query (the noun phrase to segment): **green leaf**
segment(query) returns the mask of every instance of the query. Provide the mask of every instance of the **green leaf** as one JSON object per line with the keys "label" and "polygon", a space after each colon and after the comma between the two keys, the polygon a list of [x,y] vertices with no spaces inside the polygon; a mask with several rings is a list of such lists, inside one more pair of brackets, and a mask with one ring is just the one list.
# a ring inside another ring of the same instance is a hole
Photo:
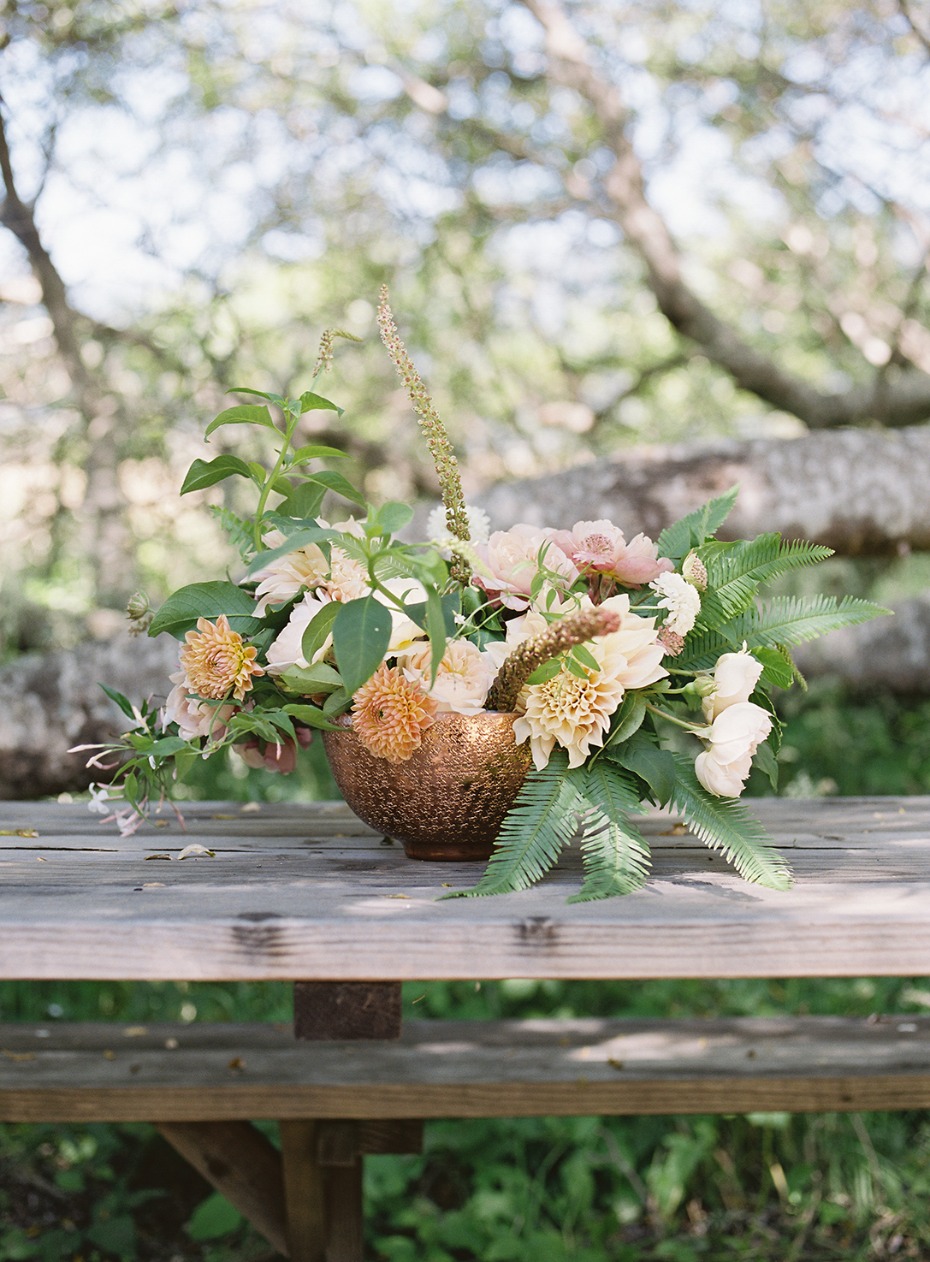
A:
{"label": "green leaf", "polygon": [[288,668],[279,678],[279,682],[283,689],[304,696],[311,696],[332,692],[342,686],[341,676],[333,667],[323,661],[307,667],[296,665]]}
{"label": "green leaf", "polygon": [[427,591],[426,612],[426,629],[431,648],[430,675],[431,685],[434,683],[446,649],[447,639],[447,628],[442,599],[437,591],[431,589]]}
{"label": "green leaf", "polygon": [[342,603],[333,625],[334,651],[337,665],[347,691],[352,695],[370,677],[382,662],[388,650],[392,627],[391,611],[374,597],[370,596]]}
{"label": "green leaf", "polygon": [[648,786],[657,805],[664,805],[670,800],[675,786],[676,774],[674,758],[670,752],[659,748],[649,739],[635,738],[619,745],[611,745],[607,755],[610,759],[639,776]]}
{"label": "green leaf", "polygon": [[287,401],[284,397],[278,394],[259,391],[251,388],[241,387],[235,387],[227,390],[226,394],[244,394],[265,399],[270,402],[279,407],[284,408]]}
{"label": "green leaf", "polygon": [[99,686],[104,692],[118,707],[124,715],[135,722],[137,717],[131,702],[122,694],[104,684],[100,683]]}
{"label": "green leaf", "polygon": [[627,812],[641,813],[644,809],[633,781],[617,767],[605,761],[588,763],[584,769],[583,794],[587,807],[583,820],[580,842],[584,864],[585,878],[581,891],[569,898],[569,902],[588,901],[631,892],[643,886],[649,871],[651,859],[648,843],[637,828],[626,817]]}
{"label": "green leaf", "polygon": [[693,548],[703,543],[710,536],[714,535],[723,523],[735,504],[739,488],[735,485],[722,495],[711,500],[662,531],[657,541],[659,555],[681,560]]}
{"label": "green leaf", "polygon": [[562,850],[571,840],[577,829],[578,812],[586,806],[577,789],[578,780],[567,768],[567,757],[563,750],[555,750],[544,769],[530,771],[513,805],[503,820],[494,850],[485,873],[475,887],[445,897],[494,895],[528,888],[553,866]]}
{"label": "green leaf", "polygon": [[747,880],[775,889],[784,890],[790,887],[791,879],[786,863],[774,848],[767,832],[738,799],[717,797],[708,793],[697,779],[692,761],[683,755],[674,755],[677,775],[671,800],[673,806],[683,814],[691,830],[712,849],[719,849]]}
{"label": "green leaf", "polygon": [[331,722],[320,708],[308,705],[289,704],[284,707],[285,712],[298,722],[306,726],[328,730],[338,730],[338,725]]}
{"label": "green leaf", "polygon": [[784,689],[788,689],[797,678],[797,671],[787,650],[783,648],[772,648],[760,647],[753,650],[753,654],[763,665],[763,673],[759,682]]}
{"label": "green leaf", "polygon": [[334,716],[342,712],[348,708],[351,702],[352,698],[349,692],[343,686],[327,697],[322,707],[324,712],[328,716]]}
{"label": "green leaf", "polygon": [[312,392],[308,391],[301,394],[299,401],[300,414],[313,410],[330,410],[335,411],[338,415],[343,415],[344,409],[327,399]]}
{"label": "green leaf", "polygon": [[411,520],[414,514],[413,509],[409,504],[395,501],[389,501],[379,507],[370,519],[372,525],[381,533],[387,535],[392,535],[403,529]]}
{"label": "green leaf", "polygon": [[148,753],[154,757],[168,758],[188,748],[188,742],[179,736],[167,736],[154,741],[149,748]]}
{"label": "green leaf", "polygon": [[330,601],[313,617],[303,633],[301,644],[301,653],[305,661],[311,663],[315,655],[323,646],[332,631],[333,625],[339,613],[341,606],[338,601]]}
{"label": "green leaf", "polygon": [[572,647],[571,653],[577,662],[587,671],[599,672],[601,669],[601,665],[590,650],[583,644],[579,644]]}
{"label": "green leaf", "polygon": [[319,485],[336,494],[364,508],[368,505],[363,494],[357,489],[341,474],[335,471],[323,470],[308,477],[307,482]]}
{"label": "green leaf", "polygon": [[327,458],[332,459],[342,459],[347,458],[347,453],[337,448],[323,444],[307,444],[295,450],[290,459],[290,465],[301,463],[311,460]]}
{"label": "green leaf", "polygon": [[555,658],[545,662],[535,669],[527,679],[527,684],[539,684],[544,683],[553,678],[561,672],[561,659]]}
{"label": "green leaf", "polygon": [[320,512],[327,489],[319,484],[307,481],[302,481],[292,486],[276,509],[275,514],[269,515],[269,520],[278,515],[304,520],[316,518]]}
{"label": "green leaf", "polygon": [[260,405],[237,405],[220,413],[210,422],[205,431],[205,438],[220,427],[231,424],[251,424],[279,431],[267,407]]}
{"label": "green leaf", "polygon": [[261,629],[263,623],[254,617],[255,601],[251,595],[234,584],[222,581],[211,581],[184,586],[169,596],[156,613],[149,629],[149,635],[154,636],[166,631],[179,639],[183,639],[187,631],[194,629],[200,616],[213,621],[222,614],[227,615],[230,626],[241,634],[247,634]]}
{"label": "green leaf", "polygon": [[193,1241],[206,1241],[215,1240],[237,1229],[244,1221],[242,1215],[220,1193],[214,1193],[201,1202],[185,1226],[185,1230]]}
{"label": "green leaf", "polygon": [[[456,618],[461,614],[461,593],[456,592],[443,595],[440,599],[443,621],[443,631],[446,638],[454,638],[457,630]],[[423,600],[404,604],[404,614],[429,634],[429,604]]]}
{"label": "green leaf", "polygon": [[612,745],[619,745],[630,739],[641,727],[646,715],[646,699],[637,691],[628,691],[612,717],[610,732],[602,747],[602,751]]}
{"label": "green leaf", "polygon": [[181,487],[180,494],[182,495],[211,486],[231,476],[242,476],[254,481],[252,470],[249,464],[235,456],[226,454],[221,455],[210,461],[195,459],[188,470]]}

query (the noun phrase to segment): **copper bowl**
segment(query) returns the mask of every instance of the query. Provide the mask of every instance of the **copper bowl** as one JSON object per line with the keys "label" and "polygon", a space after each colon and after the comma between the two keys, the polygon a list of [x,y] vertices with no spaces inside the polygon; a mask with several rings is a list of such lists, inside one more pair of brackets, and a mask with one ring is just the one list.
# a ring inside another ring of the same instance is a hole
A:
{"label": "copper bowl", "polygon": [[352,729],[351,716],[341,716],[340,730],[323,733],[324,744],[334,778],[349,807],[369,826],[403,843],[407,857],[431,860],[487,859],[491,854],[499,827],[521,786],[531,763],[529,743],[515,744],[512,713],[483,711],[475,715],[441,713],[424,733],[422,743],[408,760],[396,763],[370,754]]}

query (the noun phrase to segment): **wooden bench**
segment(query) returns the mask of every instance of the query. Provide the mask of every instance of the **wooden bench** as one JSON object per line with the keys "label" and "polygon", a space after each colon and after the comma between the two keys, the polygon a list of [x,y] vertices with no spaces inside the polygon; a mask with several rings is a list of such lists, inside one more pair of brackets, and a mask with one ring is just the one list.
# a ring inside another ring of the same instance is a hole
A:
{"label": "wooden bench", "polygon": [[[174,1026],[0,1025],[0,1121],[150,1121],[293,1262],[361,1262],[361,1168],[367,1153],[416,1151],[423,1119],[446,1117],[893,1109],[930,1107],[930,1022],[920,1017],[794,1017],[693,1021],[574,1020],[410,1023],[399,1028],[402,980],[526,978],[596,979],[930,976],[930,799],[904,798],[759,802],[759,812],[798,878],[788,894],[753,888],[667,816],[646,819],[655,864],[649,885],[640,893],[601,903],[567,903],[581,876],[575,854],[537,887],[505,898],[440,902],[443,890],[475,879],[467,865],[412,864],[336,804],[255,808],[203,803],[189,809],[187,826],[122,839],[79,806],[0,803],[0,979],[294,981],[295,1026],[204,1024]],[[252,1123],[277,1122],[278,1145]]]}
{"label": "wooden bench", "polygon": [[[419,1151],[423,1118],[882,1110],[930,1107],[930,1018],[892,1017],[865,1019],[808,1016],[701,1020],[408,1021],[398,1040],[298,1043],[290,1026],[215,1023],[138,1026],[88,1024],[0,1025],[0,1120],[20,1122],[150,1122],[286,1256],[307,1257],[325,1239],[327,1262],[362,1257],[361,1171],[364,1154]],[[279,1123],[280,1152],[252,1123],[267,1118]]]}

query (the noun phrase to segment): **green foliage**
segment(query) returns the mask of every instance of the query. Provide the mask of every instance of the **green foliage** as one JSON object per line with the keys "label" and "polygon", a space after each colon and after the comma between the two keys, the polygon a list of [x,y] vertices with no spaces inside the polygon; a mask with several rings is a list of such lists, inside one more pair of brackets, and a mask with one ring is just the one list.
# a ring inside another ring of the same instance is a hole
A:
{"label": "green foliage", "polygon": [[166,632],[183,641],[186,632],[195,628],[200,617],[214,619],[221,615],[226,615],[232,628],[242,635],[262,630],[262,623],[254,617],[255,602],[251,595],[235,584],[222,581],[207,581],[187,585],[174,592],[163,604],[154,616],[148,633],[153,636]]}
{"label": "green foliage", "polygon": [[677,774],[671,794],[671,802],[684,816],[690,829],[712,849],[719,849],[746,879],[774,889],[784,890],[790,887],[790,877],[783,859],[773,849],[771,839],[739,800],[714,797],[706,792],[698,782],[690,760],[676,754],[675,759]]}
{"label": "green foliage", "polygon": [[527,888],[553,866],[562,850],[576,833],[578,812],[585,808],[578,777],[567,770],[567,756],[559,750],[554,752],[545,767],[528,775],[511,809],[503,821],[496,844],[485,874],[473,889],[448,896],[499,894]]}
{"label": "green foliage", "polygon": [[657,540],[659,555],[669,557],[676,561],[683,559],[688,552],[702,544],[718,531],[734,507],[739,491],[739,486],[733,486],[721,496],[713,498],[705,504],[664,529]]}
{"label": "green foliage", "polygon": [[584,863],[584,879],[581,891],[570,897],[569,902],[587,901],[631,892],[645,884],[651,861],[648,843],[627,816],[643,810],[639,795],[633,782],[603,760],[598,759],[584,768],[583,797],[587,805],[581,820],[580,844]]}

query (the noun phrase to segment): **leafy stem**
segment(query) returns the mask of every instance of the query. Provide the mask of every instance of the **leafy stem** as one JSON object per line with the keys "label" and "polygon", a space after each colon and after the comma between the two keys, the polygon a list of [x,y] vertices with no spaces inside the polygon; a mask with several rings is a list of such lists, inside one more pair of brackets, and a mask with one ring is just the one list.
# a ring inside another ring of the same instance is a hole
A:
{"label": "leafy stem", "polygon": [[276,462],[261,487],[253,527],[253,542],[256,553],[262,549],[262,524],[268,499],[278,477],[282,472],[286,463],[288,450],[292,443],[294,433],[300,417],[299,404],[296,408],[288,401],[284,401],[283,408],[285,423],[283,441],[277,454]]}

